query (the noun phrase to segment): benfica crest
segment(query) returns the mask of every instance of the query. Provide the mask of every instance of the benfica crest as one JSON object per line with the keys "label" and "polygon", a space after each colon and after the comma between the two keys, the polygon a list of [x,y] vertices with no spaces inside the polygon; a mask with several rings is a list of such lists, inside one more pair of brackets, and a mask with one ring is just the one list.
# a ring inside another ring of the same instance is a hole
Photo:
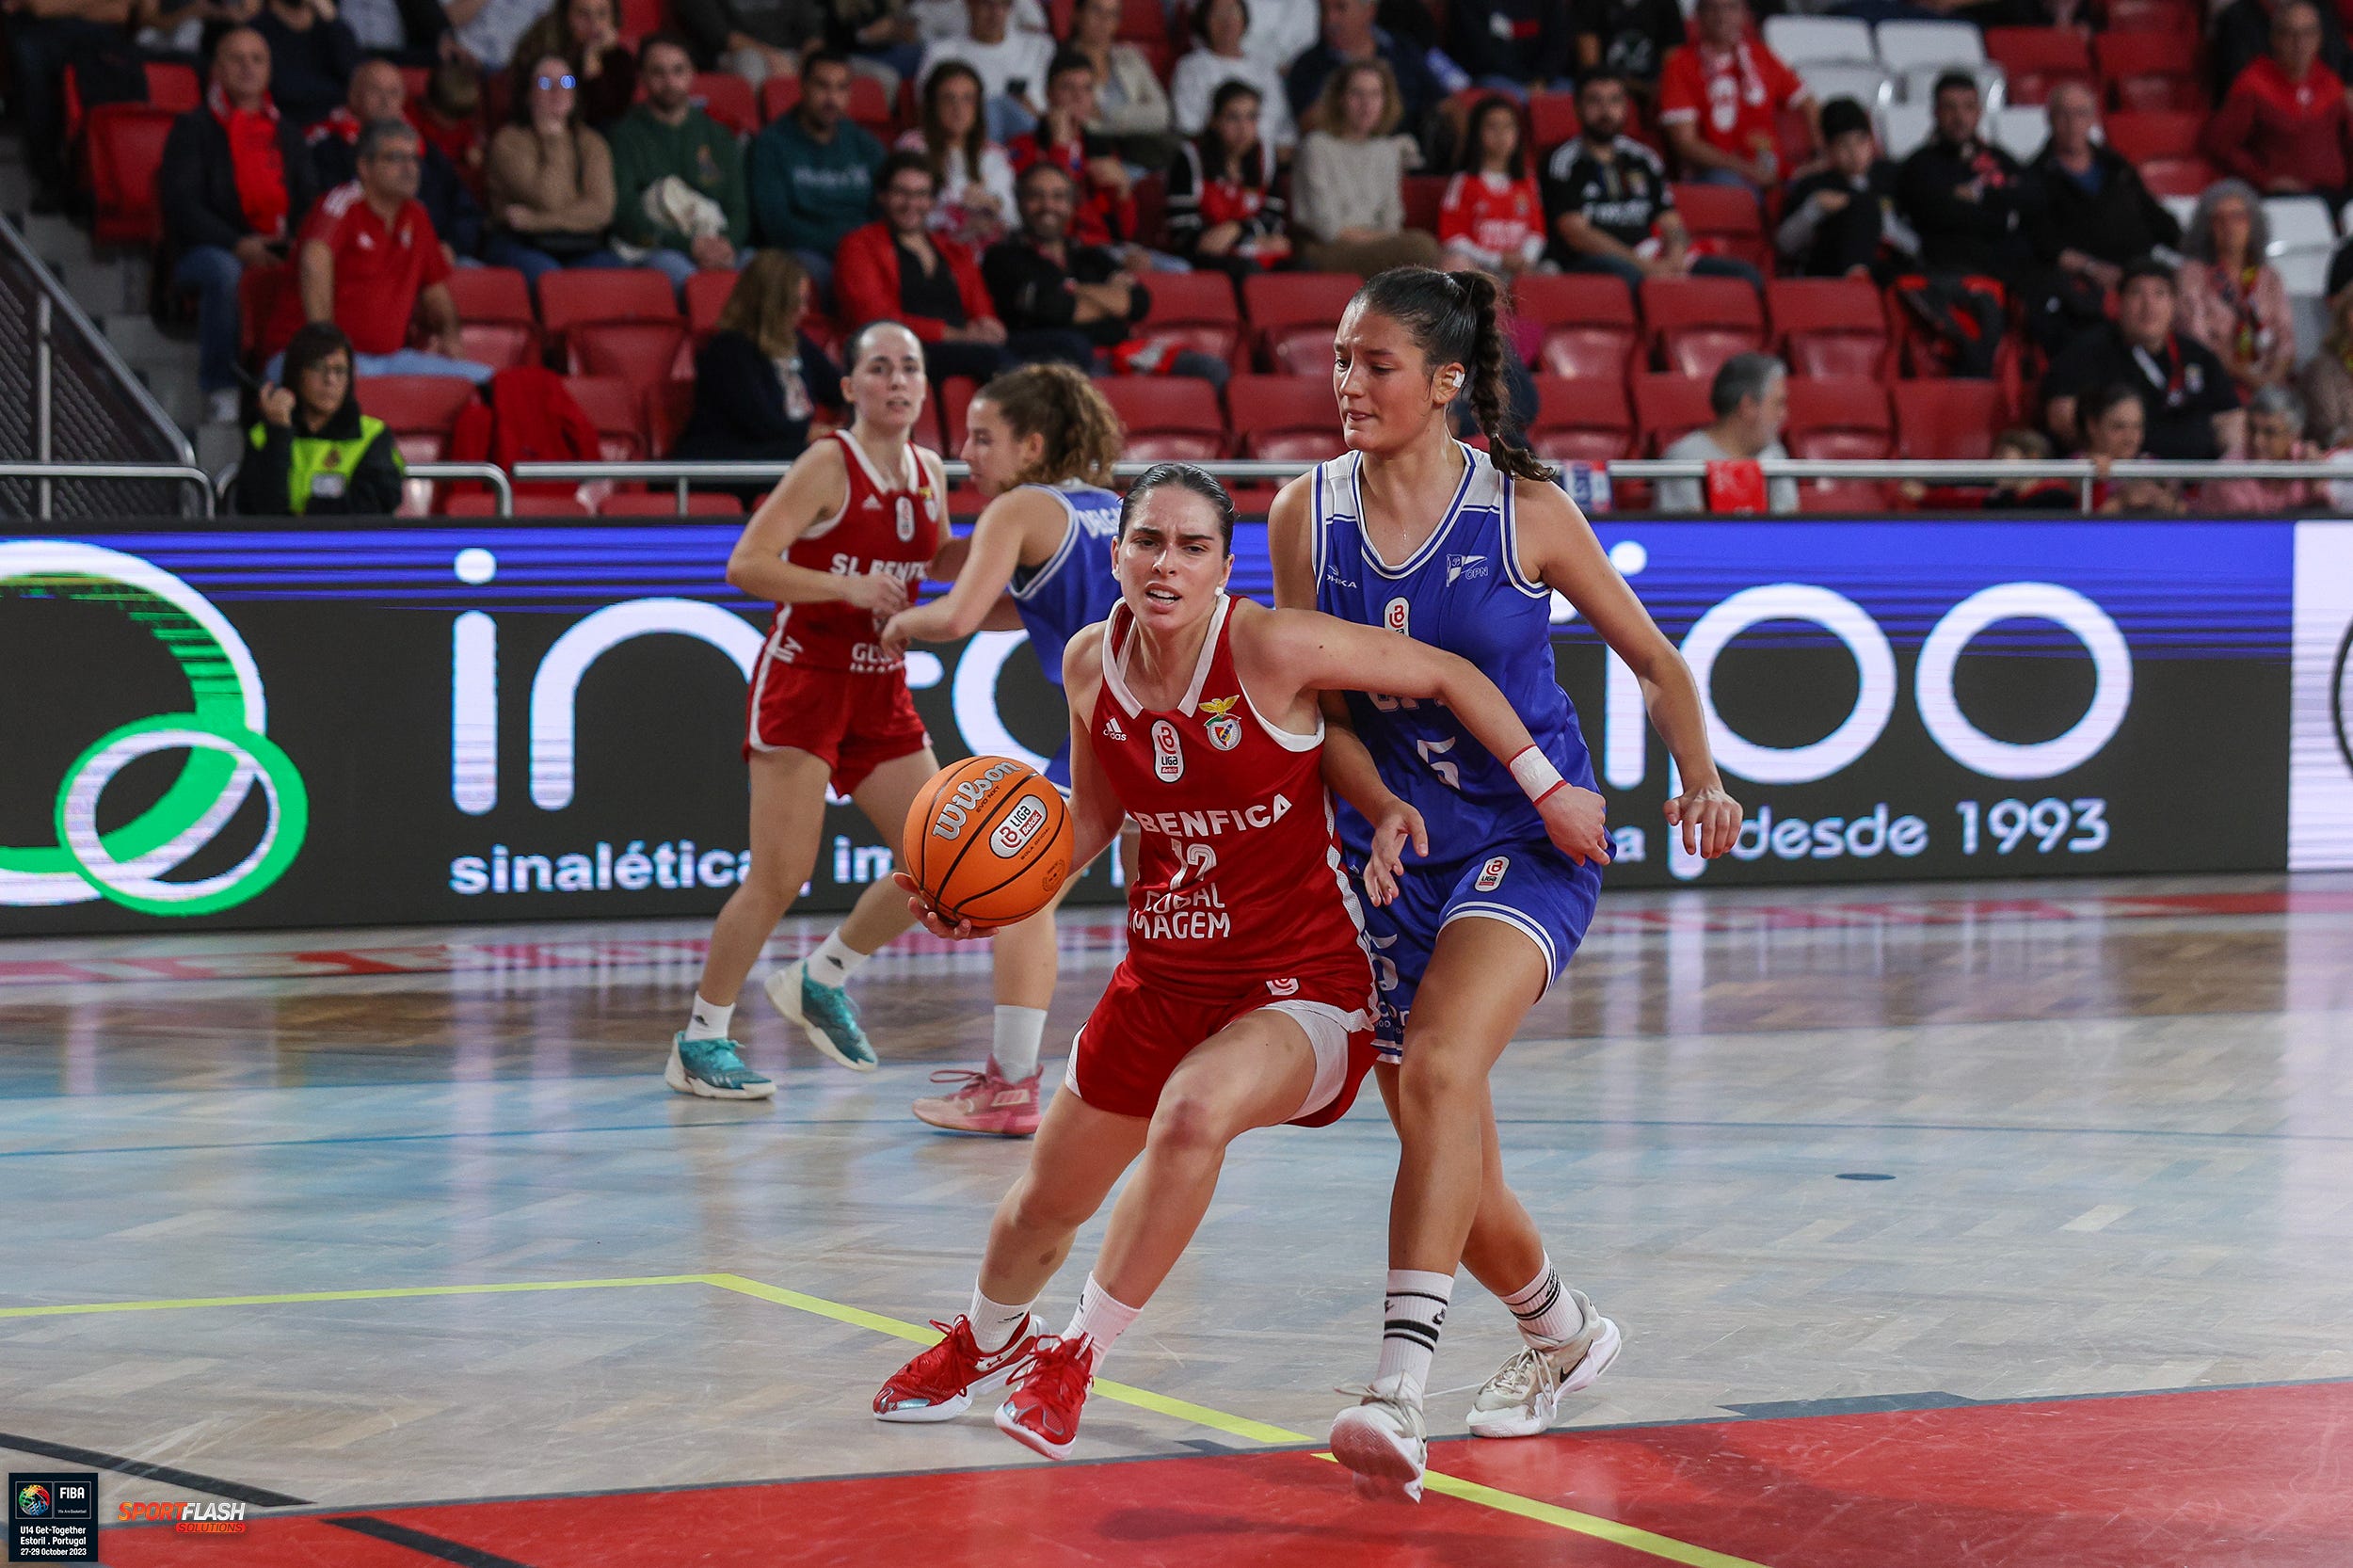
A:
{"label": "benfica crest", "polygon": [[1205,725],[1207,736],[1212,745],[1220,751],[1232,751],[1240,743],[1242,731],[1240,720],[1230,712],[1241,701],[1239,695],[1219,698],[1204,699],[1199,705],[1209,716]]}

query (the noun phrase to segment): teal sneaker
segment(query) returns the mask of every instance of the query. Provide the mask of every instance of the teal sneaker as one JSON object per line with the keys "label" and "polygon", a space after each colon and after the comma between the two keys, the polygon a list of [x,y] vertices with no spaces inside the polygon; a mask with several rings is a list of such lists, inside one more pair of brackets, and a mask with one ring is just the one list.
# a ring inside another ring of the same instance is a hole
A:
{"label": "teal sneaker", "polygon": [[856,1007],[842,987],[824,984],[809,978],[805,958],[771,975],[764,985],[768,996],[788,1019],[801,1027],[811,1045],[845,1067],[860,1072],[874,1071],[879,1060],[858,1022]]}
{"label": "teal sneaker", "polygon": [[679,1093],[721,1099],[760,1099],[774,1096],[776,1087],[772,1080],[750,1070],[744,1063],[733,1041],[725,1037],[689,1039],[681,1032],[674,1036],[672,1050],[664,1074],[667,1086]]}

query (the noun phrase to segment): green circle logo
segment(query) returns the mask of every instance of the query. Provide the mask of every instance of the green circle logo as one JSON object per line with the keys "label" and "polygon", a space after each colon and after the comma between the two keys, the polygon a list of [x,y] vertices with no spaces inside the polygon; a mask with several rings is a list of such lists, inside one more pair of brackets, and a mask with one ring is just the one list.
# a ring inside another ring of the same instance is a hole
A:
{"label": "green circle logo", "polygon": [[[258,669],[245,642],[216,608],[179,579],[135,556],[76,541],[30,540],[0,544],[0,596],[29,594],[113,605],[154,635],[178,663],[191,688],[190,711],[141,720],[104,735],[75,760],[61,782],[54,812],[55,846],[0,846],[0,905],[55,905],[103,898],[153,915],[200,915],[235,906],[270,887],[297,855],[307,834],[309,807],[305,784],[284,751],[264,734],[267,713]],[[102,834],[97,824],[104,789],[130,761],[165,750],[187,753],[179,776],[160,798],[132,820]],[[167,878],[208,845],[259,788],[267,810],[261,840],[238,864],[217,874],[178,881]]]}

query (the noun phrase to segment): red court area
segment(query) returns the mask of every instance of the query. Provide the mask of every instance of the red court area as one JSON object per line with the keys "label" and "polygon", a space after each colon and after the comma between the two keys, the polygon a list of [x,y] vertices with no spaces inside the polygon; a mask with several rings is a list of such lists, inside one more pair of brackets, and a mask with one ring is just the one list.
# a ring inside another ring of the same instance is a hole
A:
{"label": "red court area", "polygon": [[436,1560],[492,1568],[577,1568],[618,1564],[921,1565],[925,1568],[1159,1568],[1201,1563],[1364,1568],[1641,1568],[1671,1561],[1802,1568],[2345,1568],[2353,1562],[2353,1382],[1613,1429],[1514,1442],[1450,1441],[1433,1448],[1433,1468],[1518,1496],[1640,1528],[1722,1557],[1621,1545],[1486,1504],[1433,1495],[1417,1508],[1357,1503],[1335,1465],[1297,1451],[422,1507],[257,1520],[244,1538],[176,1536],[167,1528],[108,1529],[103,1558],[119,1568],[209,1563],[270,1568],[417,1568]]}

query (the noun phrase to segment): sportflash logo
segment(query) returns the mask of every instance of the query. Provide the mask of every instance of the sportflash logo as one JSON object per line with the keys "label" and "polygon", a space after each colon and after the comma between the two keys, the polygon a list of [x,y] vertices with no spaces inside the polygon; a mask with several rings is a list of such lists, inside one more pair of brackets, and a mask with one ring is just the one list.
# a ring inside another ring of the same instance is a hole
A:
{"label": "sportflash logo", "polygon": [[[0,905],[47,906],[104,900],[159,917],[201,915],[239,905],[275,883],[301,850],[309,824],[309,800],[302,777],[283,750],[266,737],[266,702],[259,671],[247,644],[220,611],[184,581],[136,557],[83,542],[26,540],[0,544],[0,605],[12,598],[111,606],[153,636],[179,665],[190,691],[189,709],[126,724],[98,738],[64,771],[55,806],[56,842],[0,847]],[[152,754],[186,753],[177,780],[155,803],[120,826],[100,831],[101,803],[109,785],[130,764]],[[267,808],[258,841],[233,866],[209,875],[172,880],[173,873],[211,846],[258,790]]]}
{"label": "sportflash logo", "polygon": [[178,1533],[239,1534],[248,1532],[247,1504],[240,1501],[210,1500],[184,1502],[155,1501],[118,1503],[118,1523],[172,1522]]}

